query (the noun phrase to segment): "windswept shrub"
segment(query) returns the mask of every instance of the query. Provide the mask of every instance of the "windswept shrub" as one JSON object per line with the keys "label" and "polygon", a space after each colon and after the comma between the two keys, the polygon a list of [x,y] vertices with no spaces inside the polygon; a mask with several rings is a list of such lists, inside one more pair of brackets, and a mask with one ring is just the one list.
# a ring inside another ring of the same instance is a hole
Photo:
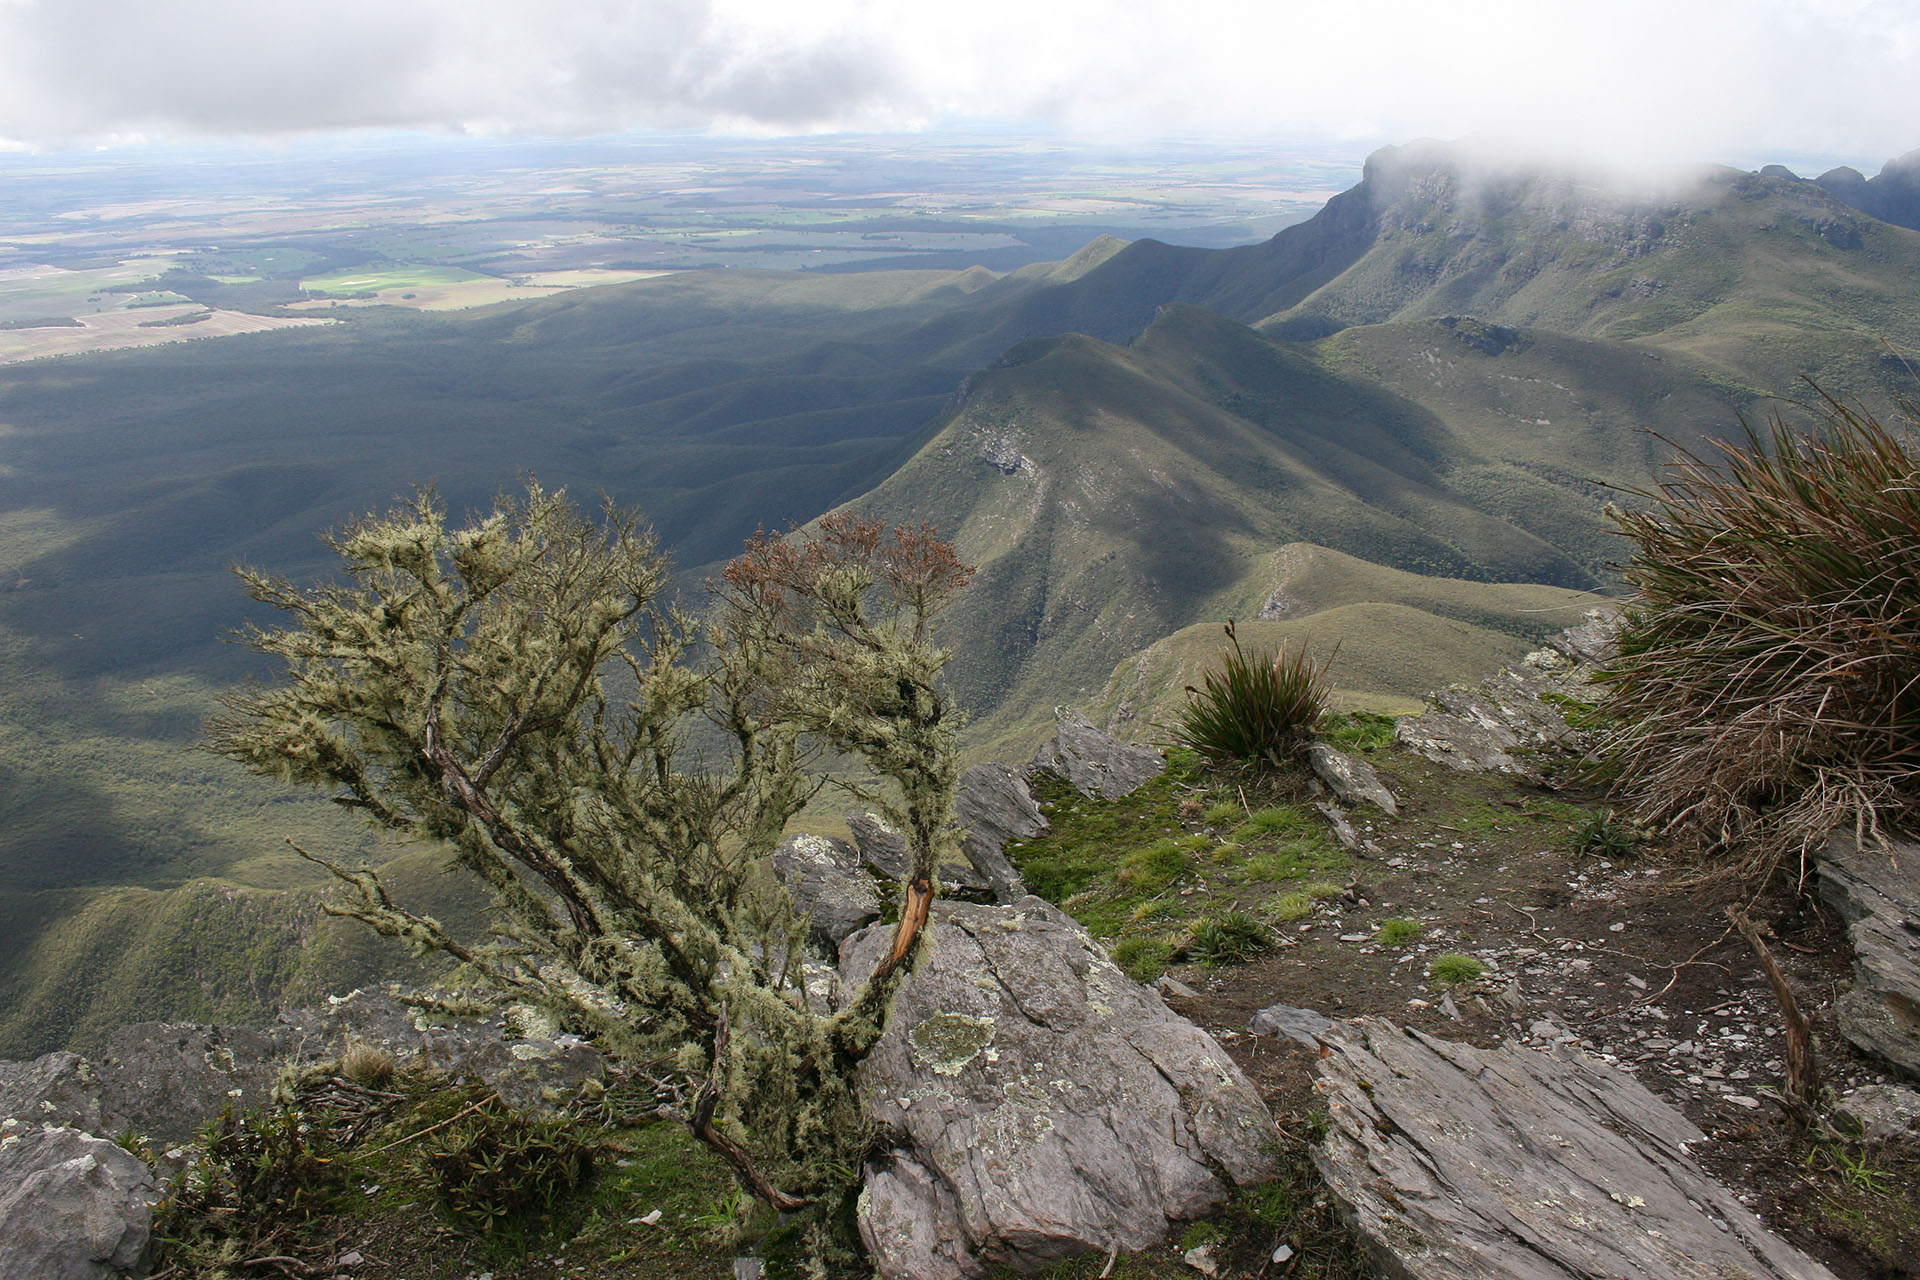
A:
{"label": "windswept shrub", "polygon": [[1327,709],[1326,661],[1315,667],[1302,649],[1291,652],[1260,649],[1249,652],[1242,647],[1232,621],[1224,627],[1232,648],[1223,656],[1220,671],[1206,673],[1199,688],[1187,686],[1188,701],[1172,727],[1175,744],[1194,750],[1208,766],[1218,769],[1255,774],[1285,767],[1304,748]]}
{"label": "windswept shrub", "polygon": [[1898,436],[1870,415],[1828,399],[1819,435],[1798,435],[1776,416],[1766,439],[1749,430],[1745,444],[1723,444],[1711,460],[1682,452],[1657,488],[1635,493],[1646,505],[1612,515],[1634,548],[1623,572],[1637,596],[1624,615],[1618,657],[1600,677],[1608,687],[1602,710],[1619,721],[1606,743],[1618,790],[1641,822],[1690,835],[1714,860],[1708,875],[1766,876],[1844,824],[1866,837],[1914,815],[1920,754],[1920,463],[1902,438],[1917,423],[1910,405]]}

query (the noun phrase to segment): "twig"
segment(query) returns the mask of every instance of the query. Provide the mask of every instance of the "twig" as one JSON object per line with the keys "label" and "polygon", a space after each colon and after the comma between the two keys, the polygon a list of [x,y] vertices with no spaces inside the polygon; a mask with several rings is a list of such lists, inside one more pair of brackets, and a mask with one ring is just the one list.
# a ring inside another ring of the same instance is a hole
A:
{"label": "twig", "polygon": [[1787,1037],[1787,1078],[1782,1102],[1791,1115],[1804,1124],[1812,1115],[1813,1106],[1819,1095],[1819,1076],[1809,1024],[1801,1010],[1786,979],[1757,928],[1742,911],[1731,905],[1725,909],[1729,919],[1755,951],[1780,1003]]}
{"label": "twig", "polygon": [[1110,1246],[1109,1253],[1103,1268],[1095,1280],[1104,1280],[1111,1275],[1117,1258],[1118,1246],[1117,1243]]}
{"label": "twig", "polygon": [[[1636,1001],[1636,1006],[1650,1005],[1662,997],[1677,983],[1680,971],[1697,963],[1700,957],[1723,943],[1734,931],[1734,927],[1730,925],[1718,938],[1702,947],[1686,960],[1670,967],[1671,975],[1668,982],[1660,991]],[[1714,965],[1720,967],[1724,970],[1725,966]]]}
{"label": "twig", "polygon": [[453,1115],[424,1129],[365,1153],[366,1156],[378,1154],[419,1138],[444,1127],[484,1106],[493,1099],[493,1095],[489,1094]]}

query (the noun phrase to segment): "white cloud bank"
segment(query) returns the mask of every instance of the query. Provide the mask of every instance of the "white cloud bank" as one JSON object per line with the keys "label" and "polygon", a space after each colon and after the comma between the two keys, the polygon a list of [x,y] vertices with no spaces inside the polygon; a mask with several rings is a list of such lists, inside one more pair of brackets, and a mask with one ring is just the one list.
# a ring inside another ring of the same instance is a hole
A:
{"label": "white cloud bank", "polygon": [[0,139],[43,148],[130,138],[260,137],[359,128],[448,129],[489,133],[598,133],[650,127],[764,133],[923,128],[963,119],[990,119],[1118,138],[1205,132],[1356,144],[1491,131],[1597,158],[1733,159],[1772,154],[1888,156],[1920,145],[1920,9],[1908,0],[1456,0],[1266,0],[977,0],[951,5],[903,0],[0,0]]}

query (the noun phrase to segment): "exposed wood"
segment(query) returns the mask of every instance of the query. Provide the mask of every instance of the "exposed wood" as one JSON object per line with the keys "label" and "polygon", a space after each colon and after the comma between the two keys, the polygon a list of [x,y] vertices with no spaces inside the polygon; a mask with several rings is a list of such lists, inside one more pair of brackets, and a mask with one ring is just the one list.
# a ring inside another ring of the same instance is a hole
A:
{"label": "exposed wood", "polygon": [[1726,1280],[1833,1280],[1831,1272],[1772,1234],[1732,1193],[1708,1177],[1686,1148],[1707,1139],[1685,1117],[1622,1071],[1582,1056],[1555,1056],[1516,1047],[1482,1050],[1430,1037],[1375,1017],[1345,1023],[1324,1036],[1319,1086],[1328,1101],[1332,1127],[1313,1157],[1340,1206],[1394,1280]]}
{"label": "exposed wood", "polygon": [[724,1005],[715,1035],[712,1066],[706,1082],[696,1100],[689,1122],[689,1129],[696,1138],[718,1154],[757,1197],[780,1212],[792,1212],[805,1206],[807,1201],[781,1191],[768,1180],[745,1149],[714,1125],[712,1118],[717,1106],[720,1090],[719,1085],[730,1035],[730,1024]]}
{"label": "exposed wood", "polygon": [[1755,952],[1781,1006],[1787,1044],[1787,1079],[1782,1101],[1797,1121],[1805,1125],[1814,1119],[1819,1095],[1819,1076],[1810,1026],[1782,972],[1758,929],[1742,911],[1729,904],[1726,914]]}

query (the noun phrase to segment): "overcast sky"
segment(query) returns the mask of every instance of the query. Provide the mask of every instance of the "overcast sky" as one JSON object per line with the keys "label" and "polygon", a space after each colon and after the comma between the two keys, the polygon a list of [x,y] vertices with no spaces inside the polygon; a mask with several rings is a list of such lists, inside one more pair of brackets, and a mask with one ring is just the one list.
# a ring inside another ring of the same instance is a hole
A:
{"label": "overcast sky", "polygon": [[1198,131],[1355,146],[1498,130],[1568,154],[1740,162],[1791,154],[1879,161],[1920,146],[1920,3],[1915,0],[1452,0],[965,0],[0,0],[0,141],[42,149],[159,140],[292,137],[349,128],[587,135],[658,127],[755,134],[924,129],[983,119],[1116,141]]}

